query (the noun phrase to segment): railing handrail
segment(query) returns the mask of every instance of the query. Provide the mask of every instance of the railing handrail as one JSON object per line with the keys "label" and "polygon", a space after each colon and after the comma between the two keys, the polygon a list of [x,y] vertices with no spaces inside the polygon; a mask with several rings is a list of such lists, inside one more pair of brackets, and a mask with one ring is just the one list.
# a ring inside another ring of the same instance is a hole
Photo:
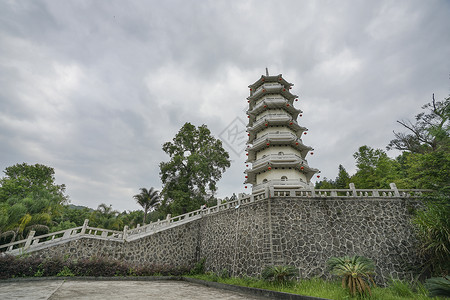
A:
{"label": "railing handrail", "polygon": [[[375,198],[383,197],[396,198],[416,197],[416,195],[425,193],[434,192],[432,190],[422,189],[397,189],[395,184],[391,184],[391,189],[356,189],[352,183],[349,189],[309,189],[293,188],[274,186],[269,186],[251,195],[242,194],[236,199],[208,208],[203,208],[180,215],[144,225],[144,226],[131,229],[125,227],[124,231],[120,231],[101,228],[91,227],[87,225],[89,220],[85,220],[85,225],[37,236],[34,236],[34,232],[25,239],[2,245],[0,245],[0,249],[7,248],[7,251],[13,250],[14,246],[21,244],[25,244],[25,248],[39,245],[39,240],[58,235],[63,234],[63,236],[58,238],[42,242],[47,244],[65,239],[69,237],[77,237],[88,236],[100,238],[127,240],[128,237],[138,235],[142,233],[151,234],[157,230],[168,228],[191,221],[203,216],[234,208],[238,208],[241,204],[245,204],[275,196],[286,197],[325,197],[358,198],[362,197]],[[280,184],[292,182],[297,180],[288,180],[286,181],[280,181]],[[102,234],[98,236],[97,232],[108,233],[112,233],[113,235]],[[147,231],[150,227],[154,231]],[[337,195],[340,194],[345,193],[345,195]],[[95,230],[95,233],[90,233]]]}

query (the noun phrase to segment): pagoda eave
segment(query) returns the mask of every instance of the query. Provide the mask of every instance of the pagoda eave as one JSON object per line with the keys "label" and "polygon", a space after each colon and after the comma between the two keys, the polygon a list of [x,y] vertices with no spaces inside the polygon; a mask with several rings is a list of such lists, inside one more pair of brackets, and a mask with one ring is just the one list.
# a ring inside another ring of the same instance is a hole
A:
{"label": "pagoda eave", "polygon": [[248,87],[254,91],[260,86],[265,83],[272,82],[277,82],[288,88],[293,86],[294,84],[287,82],[282,76],[282,74],[278,74],[280,75],[270,76],[266,76],[262,75],[256,82],[248,86]]}

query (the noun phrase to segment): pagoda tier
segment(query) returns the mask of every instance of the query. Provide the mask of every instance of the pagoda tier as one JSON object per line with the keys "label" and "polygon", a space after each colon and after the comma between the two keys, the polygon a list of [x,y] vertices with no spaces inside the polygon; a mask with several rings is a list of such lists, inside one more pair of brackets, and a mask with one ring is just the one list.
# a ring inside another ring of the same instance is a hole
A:
{"label": "pagoda tier", "polygon": [[246,175],[245,183],[253,184],[253,189],[275,184],[292,187],[308,187],[312,176],[319,171],[309,167],[305,157],[312,148],[303,144],[302,135],[306,134],[307,128],[301,126],[296,122],[302,111],[295,108],[293,104],[297,97],[289,92],[293,85],[282,78],[281,74],[277,76],[263,76],[253,84],[249,86],[250,90],[250,95],[247,99],[250,107],[247,112],[249,121],[247,128],[249,138],[247,144],[247,163],[253,166],[245,171]]}
{"label": "pagoda tier", "polygon": [[[308,146],[304,145],[301,139],[291,132],[286,131],[282,132],[279,132],[271,132],[264,135],[254,141],[252,145],[248,145],[246,151],[247,149],[248,155],[247,162],[252,162],[255,160],[258,153],[272,147],[285,147],[289,146],[304,159],[309,151],[314,149]],[[278,149],[272,149],[276,151]]]}
{"label": "pagoda tier", "polygon": [[289,104],[287,100],[282,98],[277,99],[267,99],[260,102],[251,110],[247,111],[249,119],[249,126],[251,127],[255,121],[259,118],[263,118],[267,114],[275,114],[280,113],[285,114],[292,116],[292,119],[296,119],[302,111],[294,108],[292,104]]}
{"label": "pagoda tier", "polygon": [[294,170],[302,173],[305,177],[308,182],[317,171],[316,169],[310,168],[307,164],[306,160],[299,156],[294,154],[284,154],[280,155],[276,154],[271,154],[253,162],[252,168],[245,171],[247,177],[244,183],[256,184],[256,175],[266,172],[270,172],[274,173],[277,170]]}
{"label": "pagoda tier", "polygon": [[292,132],[298,137],[302,136],[308,129],[299,125],[292,117],[286,114],[271,114],[269,115],[265,115],[264,118],[257,120],[252,126],[247,128],[249,138],[248,143],[254,143],[254,140],[257,139],[267,133],[273,131],[280,131],[280,132],[284,130]]}

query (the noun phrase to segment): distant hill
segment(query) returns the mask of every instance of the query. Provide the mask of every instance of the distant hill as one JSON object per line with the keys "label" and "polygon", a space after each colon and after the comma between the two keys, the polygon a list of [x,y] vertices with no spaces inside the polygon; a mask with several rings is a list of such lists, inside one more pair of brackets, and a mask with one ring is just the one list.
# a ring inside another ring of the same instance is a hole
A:
{"label": "distant hill", "polygon": [[84,206],[78,205],[70,204],[67,206],[71,209],[76,209],[80,210],[87,209],[90,211],[94,211],[94,209]]}

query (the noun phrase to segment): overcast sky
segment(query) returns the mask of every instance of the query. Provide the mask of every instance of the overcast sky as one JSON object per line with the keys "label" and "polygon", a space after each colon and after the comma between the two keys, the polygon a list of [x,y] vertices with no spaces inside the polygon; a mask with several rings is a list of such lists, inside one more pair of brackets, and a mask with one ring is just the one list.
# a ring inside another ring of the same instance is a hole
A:
{"label": "overcast sky", "polygon": [[351,173],[355,172],[353,154],[362,144],[383,149],[393,137],[392,130],[402,130],[395,120],[413,118],[434,93],[439,101],[450,94],[450,1],[207,1],[203,0],[155,1],[4,1],[0,3],[0,170],[17,163],[44,164],[55,168],[57,184],[65,183],[72,203],[96,208],[101,203],[111,204],[120,211],[140,209],[132,197],[142,187],[161,189],[158,164],[169,159],[162,149],[162,144],[172,139],[186,121],[198,126],[206,123],[214,136],[223,140],[233,162],[219,183],[218,197],[244,192],[244,154],[241,143],[246,137],[245,129],[248,86],[264,74],[267,66],[271,75],[281,74],[294,85],[292,92],[301,98],[295,105],[304,112],[298,123],[310,129],[303,142],[315,148],[314,155],[307,157],[310,166],[320,169],[322,177],[335,178],[340,163]]}

